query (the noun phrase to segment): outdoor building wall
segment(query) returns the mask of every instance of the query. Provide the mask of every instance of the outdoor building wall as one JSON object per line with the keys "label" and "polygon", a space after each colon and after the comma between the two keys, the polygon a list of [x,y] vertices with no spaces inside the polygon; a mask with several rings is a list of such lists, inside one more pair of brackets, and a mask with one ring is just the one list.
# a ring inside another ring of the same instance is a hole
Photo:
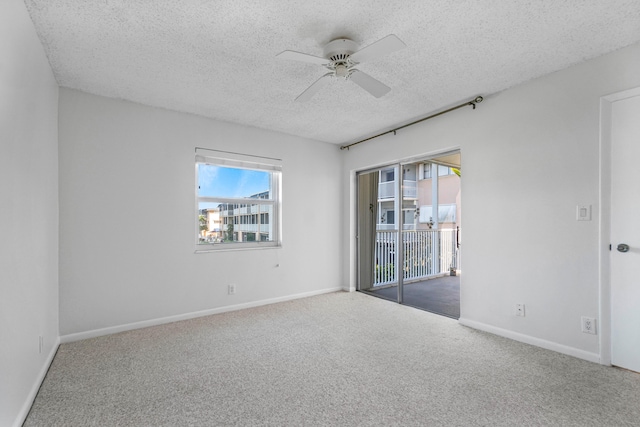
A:
{"label": "outdoor building wall", "polygon": [[[456,174],[451,175],[438,176],[438,203],[443,205],[456,204],[456,223],[449,222],[440,224],[440,228],[454,228],[461,225],[460,185],[460,178]],[[417,184],[418,206],[425,205],[432,205],[432,178],[420,179]],[[422,229],[429,228],[423,223],[417,228]]]}
{"label": "outdoor building wall", "polygon": [[[456,204],[456,198],[460,190],[460,178],[456,175],[448,175],[446,176],[440,176],[438,182],[438,199],[440,204]],[[418,180],[418,199],[422,203],[431,204],[432,192],[432,178],[427,179]]]}
{"label": "outdoor building wall", "polygon": [[22,0],[3,0],[0,4],[0,194],[2,198],[0,205],[0,426],[21,425],[57,347],[58,341],[58,191],[57,118],[58,86],[24,4]]}
{"label": "outdoor building wall", "polygon": [[[640,86],[640,43],[609,54],[495,94],[481,94],[487,97],[476,109],[465,108],[376,139],[344,151],[344,179],[349,184],[343,195],[344,213],[343,251],[346,255],[342,273],[343,280],[354,290],[356,283],[354,177],[356,171],[424,155],[433,155],[460,149],[462,158],[462,202],[464,206],[464,238],[462,242],[463,273],[461,284],[461,323],[594,361],[600,360],[599,336],[581,333],[580,316],[599,317],[599,130],[600,96]],[[577,204],[592,206],[592,221],[576,221]],[[526,317],[515,317],[515,303],[526,304]]]}
{"label": "outdoor building wall", "polygon": [[[337,146],[291,136],[101,97],[67,89],[60,89],[60,328],[63,341],[76,339],[193,315],[220,311],[340,289],[340,227],[326,227],[328,208],[339,203],[341,153]],[[195,204],[195,146],[282,159],[283,177],[282,200],[282,226],[283,244],[281,248],[195,254],[196,211]],[[236,284],[236,295],[228,295],[229,284]],[[309,168],[310,161],[323,167]]]}

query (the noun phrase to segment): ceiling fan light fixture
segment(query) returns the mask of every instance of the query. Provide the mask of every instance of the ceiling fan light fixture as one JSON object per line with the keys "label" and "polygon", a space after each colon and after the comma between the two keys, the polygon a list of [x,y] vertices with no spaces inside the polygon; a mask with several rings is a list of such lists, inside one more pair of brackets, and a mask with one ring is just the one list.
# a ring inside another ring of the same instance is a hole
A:
{"label": "ceiling fan light fixture", "polygon": [[347,78],[349,74],[349,70],[347,66],[343,63],[340,63],[335,65],[335,73],[337,77],[345,78],[346,79]]}

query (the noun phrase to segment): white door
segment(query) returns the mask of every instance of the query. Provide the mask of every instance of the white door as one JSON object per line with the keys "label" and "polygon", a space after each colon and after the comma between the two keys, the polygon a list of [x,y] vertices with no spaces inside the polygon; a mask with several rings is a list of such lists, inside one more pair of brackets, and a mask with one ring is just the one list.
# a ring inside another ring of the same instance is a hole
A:
{"label": "white door", "polygon": [[635,96],[612,103],[611,160],[611,260],[611,314],[612,364],[627,369],[640,372],[640,96]]}

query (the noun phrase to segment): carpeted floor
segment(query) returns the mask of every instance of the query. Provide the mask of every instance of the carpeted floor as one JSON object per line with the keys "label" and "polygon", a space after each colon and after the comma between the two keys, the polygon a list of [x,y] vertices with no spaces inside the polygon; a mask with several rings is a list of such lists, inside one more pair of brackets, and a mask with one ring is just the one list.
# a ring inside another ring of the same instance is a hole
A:
{"label": "carpeted floor", "polygon": [[[438,314],[457,319],[460,317],[460,276],[445,276],[403,285],[403,304],[423,309]],[[382,297],[390,300],[397,301],[398,286],[394,286],[386,288],[370,291],[374,295]]]}
{"label": "carpeted floor", "polygon": [[637,426],[640,419],[640,375],[618,369],[606,367],[463,327],[451,319],[358,293],[342,292],[127,332],[61,345],[24,426],[327,426]]}

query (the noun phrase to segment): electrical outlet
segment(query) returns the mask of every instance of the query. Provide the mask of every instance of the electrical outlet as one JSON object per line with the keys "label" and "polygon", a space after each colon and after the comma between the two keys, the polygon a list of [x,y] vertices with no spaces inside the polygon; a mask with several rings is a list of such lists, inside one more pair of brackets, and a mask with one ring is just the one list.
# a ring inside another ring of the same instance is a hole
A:
{"label": "electrical outlet", "polygon": [[596,318],[584,317],[584,315],[581,319],[582,332],[585,333],[596,335],[597,334],[596,325]]}
{"label": "electrical outlet", "polygon": [[228,287],[228,295],[235,295],[236,291],[236,284],[229,284]]}
{"label": "electrical outlet", "polygon": [[515,314],[516,316],[525,317],[525,305],[523,304],[516,304]]}

